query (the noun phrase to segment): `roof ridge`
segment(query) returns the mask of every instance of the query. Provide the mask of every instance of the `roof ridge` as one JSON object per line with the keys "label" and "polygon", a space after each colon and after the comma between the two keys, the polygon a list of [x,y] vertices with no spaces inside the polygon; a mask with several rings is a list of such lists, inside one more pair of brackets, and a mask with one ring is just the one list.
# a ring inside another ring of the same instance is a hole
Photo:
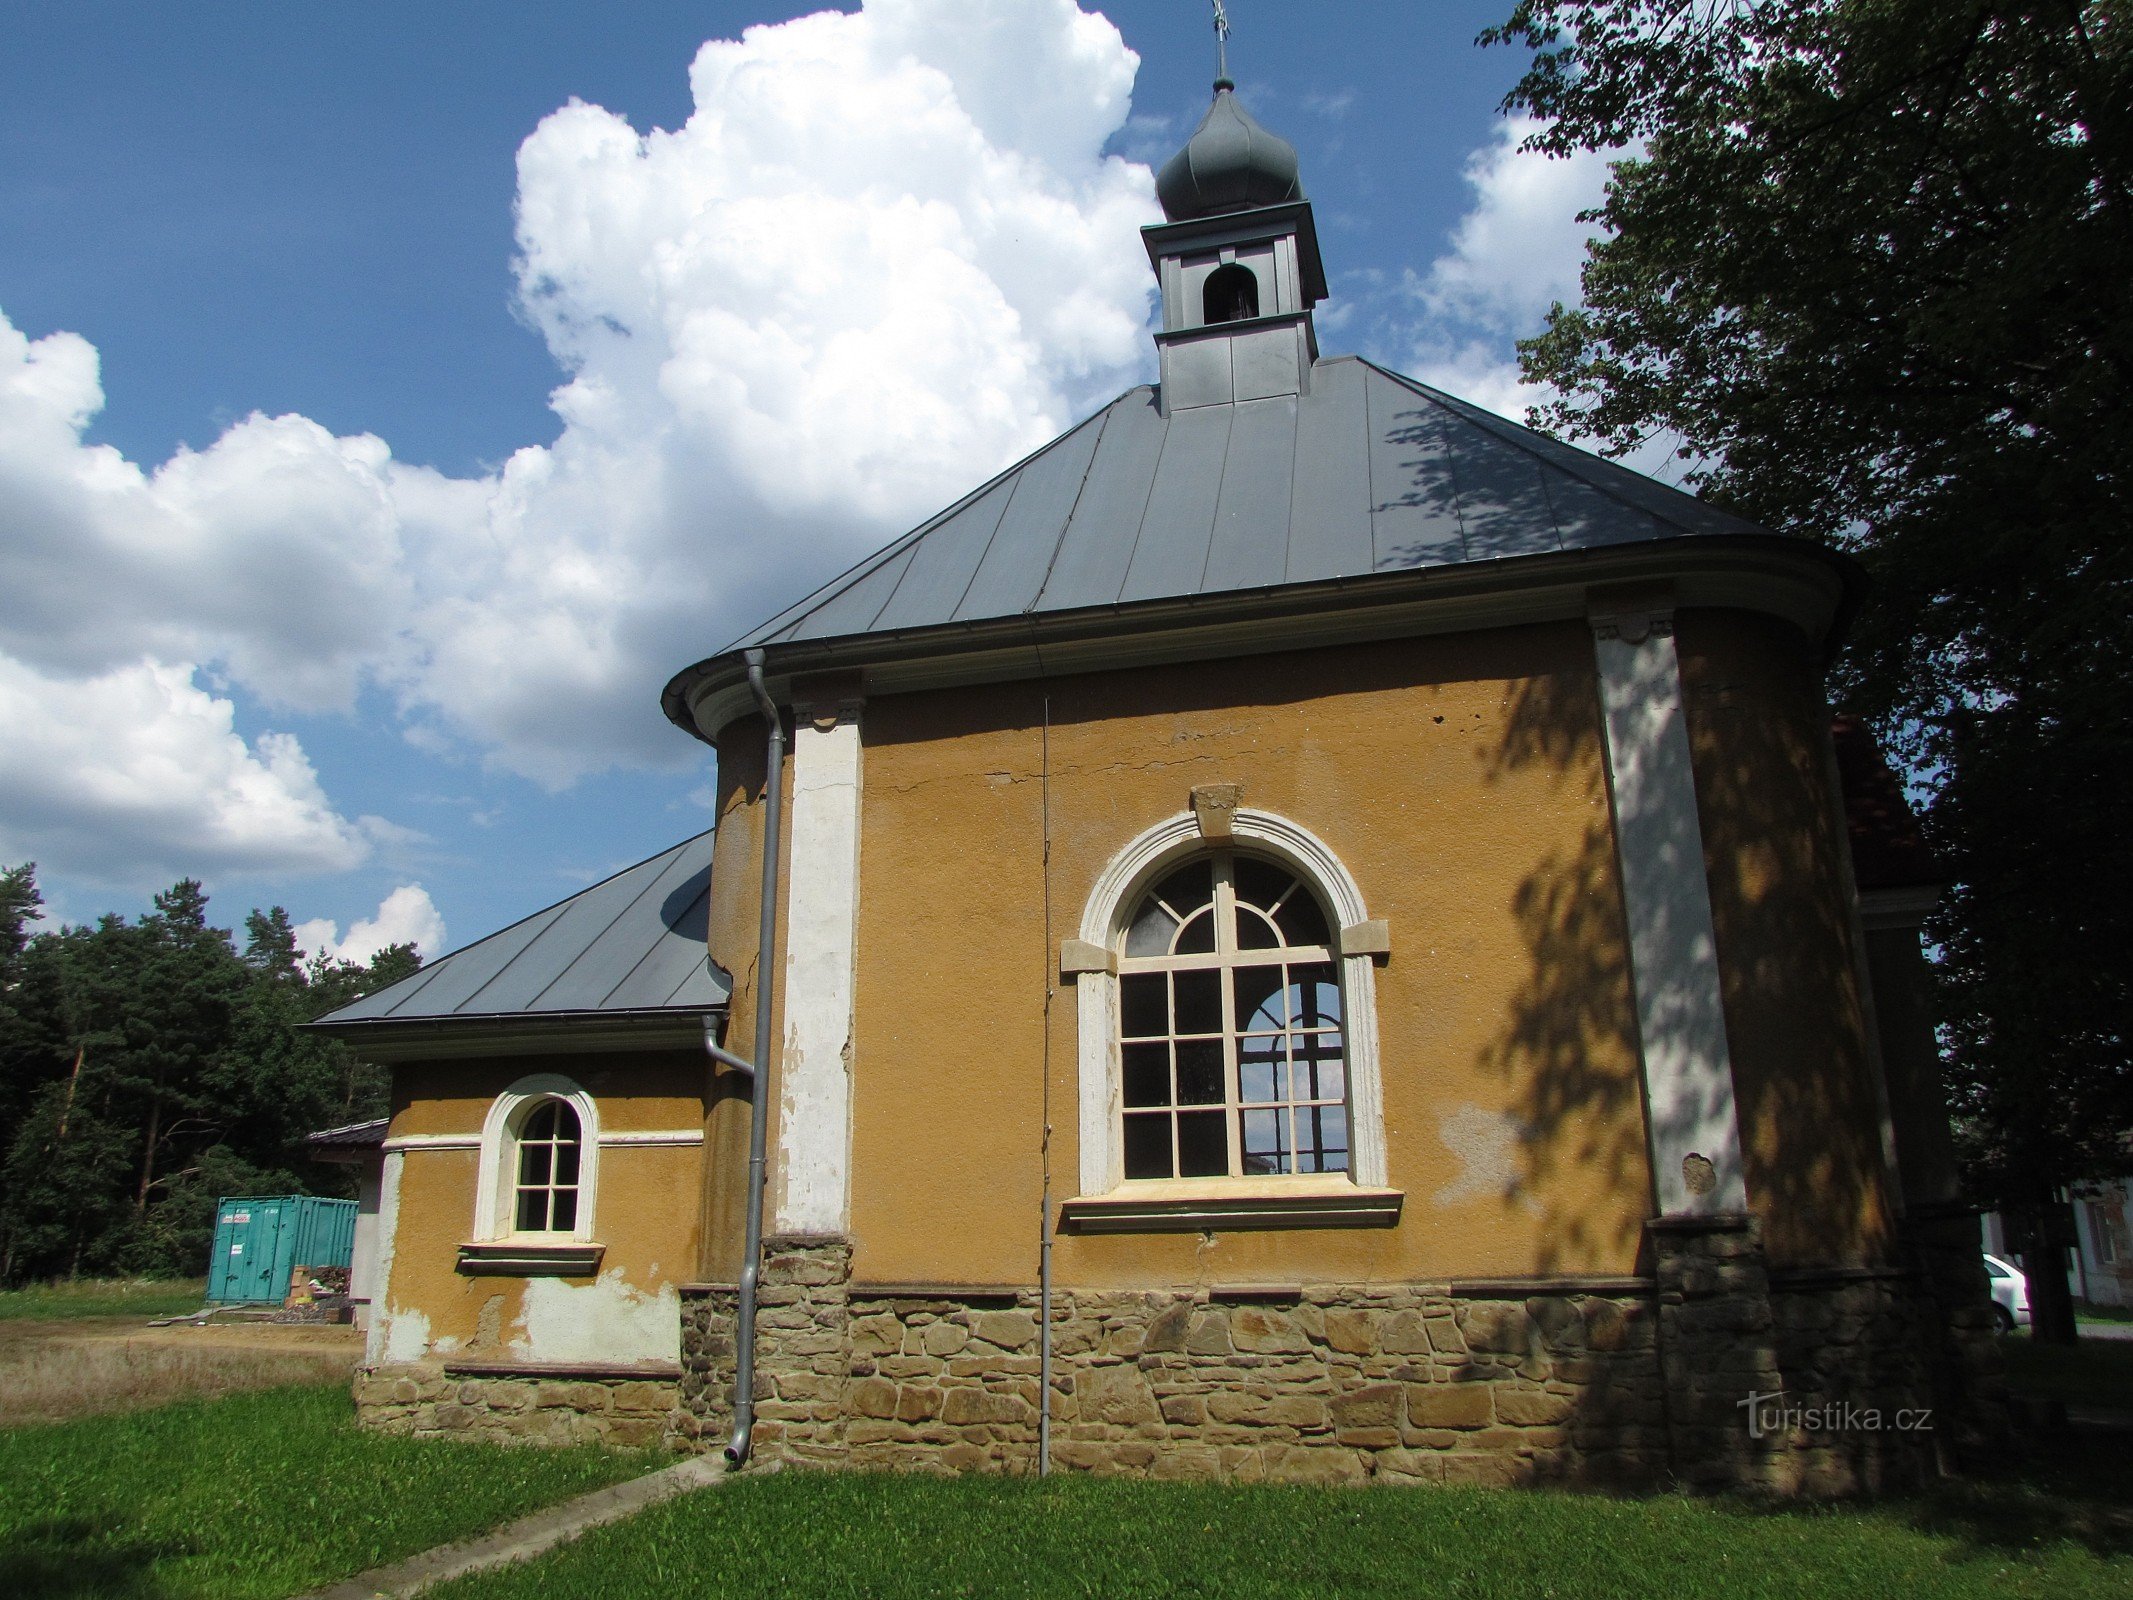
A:
{"label": "roof ridge", "polygon": [[[1442,407],[1438,417],[1440,446],[1444,453],[1444,470],[1451,486],[1451,504],[1462,560],[1473,560],[1474,541],[1468,530],[1468,514],[1462,489],[1458,455]],[[1561,547],[1560,527],[1554,524],[1551,508],[1551,529],[1557,549]]]}
{"label": "roof ridge", "polygon": [[1169,416],[1161,411],[1159,386],[1149,386],[1152,399],[1156,400],[1163,425],[1163,433],[1147,483],[1141,494],[1139,511],[1134,521],[1132,537],[1119,570],[1118,581],[1108,600],[1100,603],[1116,606],[1124,603],[1122,597],[1145,532],[1163,457],[1170,447]]}
{"label": "roof ridge", "polygon": [[[1625,474],[1698,508],[1702,512],[1727,518],[1766,532],[1772,532],[1740,514],[1705,501],[1687,491],[1516,422],[1363,357],[1357,357],[1367,368],[1425,398],[1459,419],[1528,454],[1545,467],[1552,466],[1572,476],[1615,503],[1648,516],[1661,519],[1665,513],[1635,503],[1608,480],[1613,473]],[[1594,474],[1583,467],[1588,462],[1608,469],[1606,474]],[[1666,519],[1686,534],[1697,531],[1673,518]]]}
{"label": "roof ridge", "polygon": [[[1221,464],[1217,471],[1216,490],[1210,507],[1208,541],[1203,551],[1199,578],[1196,586],[1199,592],[1205,592],[1208,574],[1212,570],[1213,557],[1222,529],[1223,489],[1227,487],[1230,455],[1236,440],[1236,420],[1238,411],[1245,402],[1233,402],[1227,407],[1228,415],[1224,432]],[[1284,572],[1286,564],[1286,552],[1284,552]]]}
{"label": "roof ridge", "polygon": [[1053,544],[1043,572],[1030,598],[1021,609],[1023,615],[1031,614],[1041,601],[1084,495],[1113,412],[1122,396],[1101,408],[1090,420],[1100,420],[1100,425]]}

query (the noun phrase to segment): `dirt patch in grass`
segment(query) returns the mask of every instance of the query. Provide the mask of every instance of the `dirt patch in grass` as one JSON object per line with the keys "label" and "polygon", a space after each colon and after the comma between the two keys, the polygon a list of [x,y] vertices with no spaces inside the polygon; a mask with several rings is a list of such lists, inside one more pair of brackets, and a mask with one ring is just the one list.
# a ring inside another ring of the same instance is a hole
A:
{"label": "dirt patch in grass", "polygon": [[299,1383],[347,1381],[362,1353],[362,1336],[350,1327],[246,1323],[152,1328],[129,1320],[37,1321],[0,1321],[0,1427],[156,1406],[180,1398],[214,1396]]}

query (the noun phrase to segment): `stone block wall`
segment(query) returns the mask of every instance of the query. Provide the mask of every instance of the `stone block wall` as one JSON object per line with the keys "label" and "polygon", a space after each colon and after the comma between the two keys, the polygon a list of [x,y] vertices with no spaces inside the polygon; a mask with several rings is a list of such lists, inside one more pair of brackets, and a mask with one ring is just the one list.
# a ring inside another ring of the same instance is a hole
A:
{"label": "stone block wall", "polygon": [[[1898,1432],[1896,1410],[1944,1404],[1924,1348],[1941,1313],[1911,1272],[1840,1274],[1773,1282],[1753,1221],[1731,1217],[1654,1226],[1649,1280],[1610,1283],[1310,1284],[1291,1290],[1057,1293],[1053,1299],[1052,1464],[1057,1469],[1116,1475],[1331,1482],[1406,1481],[1760,1489],[1788,1493],[1843,1493],[1915,1482],[1934,1468],[1937,1434]],[[1039,1326],[1035,1292],[852,1284],[845,1240],[790,1237],[766,1241],[757,1352],[755,1455],[766,1462],[937,1471],[1035,1472],[1039,1445]],[[731,1427],[735,1295],[715,1285],[684,1293],[684,1375],[673,1435],[715,1448]],[[1798,1408],[1844,1404],[1883,1413],[1880,1429],[1834,1430],[1781,1416],[1758,1437],[1741,1402],[1753,1392]]]}
{"label": "stone block wall", "polygon": [[448,1364],[435,1360],[362,1370],[355,1376],[354,1397],[362,1425],[404,1435],[475,1437],[528,1444],[598,1444],[619,1448],[649,1448],[675,1444],[671,1428],[682,1398],[676,1376],[635,1371],[600,1373],[593,1369],[562,1369],[542,1374],[452,1371]]}
{"label": "stone block wall", "polygon": [[1504,1298],[1456,1297],[1443,1285],[1371,1286],[1313,1285],[1294,1296],[1080,1295],[1055,1308],[1054,1464],[1074,1469],[1181,1477],[1359,1482],[1373,1478],[1490,1483],[1545,1481],[1653,1484],[1664,1475],[1663,1439],[1639,1422],[1652,1407],[1654,1321],[1637,1296],[1558,1294]]}
{"label": "stone block wall", "polygon": [[1766,1258],[1753,1219],[1743,1216],[1656,1219],[1647,1225],[1647,1251],[1654,1269],[1662,1334],[1659,1352],[1662,1406],[1672,1468],[1683,1485],[1697,1489],[1775,1486],[1782,1437],[1757,1437],[1740,1402],[1751,1395],[1780,1395],[1785,1387],[1779,1364]]}
{"label": "stone block wall", "polygon": [[[1649,1484],[1665,1480],[1666,1443],[1658,1415],[1655,1321],[1643,1296],[1573,1293],[1456,1298],[1446,1286],[1312,1286],[1290,1293],[1058,1293],[1053,1304],[1052,1450],[1054,1468],[1123,1475],[1354,1482],[1374,1477],[1464,1482],[1556,1481]],[[951,1471],[1034,1472],[1038,1451],[1039,1327],[1035,1293],[852,1286],[843,1240],[766,1240],[758,1329],[755,1456],[789,1463]],[[715,1448],[730,1428],[735,1292],[712,1286],[685,1292],[681,1435]]]}
{"label": "stone block wall", "polygon": [[[1113,1475],[1328,1482],[1530,1483],[1834,1493],[1901,1487],[2005,1445],[2006,1421],[1981,1273],[1965,1275],[1958,1229],[1929,1232],[1908,1268],[1772,1275],[1752,1219],[1725,1216],[1651,1224],[1648,1279],[1055,1293],[1051,1392],[1041,1402],[1039,1312],[1035,1291],[852,1283],[847,1240],[794,1236],[766,1239],[757,1328],[755,1459],[786,1464],[1029,1474],[1038,1466],[1040,1403],[1049,1404],[1053,1468]],[[365,1423],[403,1433],[481,1435],[519,1441],[719,1449],[732,1429],[737,1291],[715,1284],[683,1290],[680,1371],[485,1372],[434,1361],[361,1373],[355,1393]],[[1930,1409],[1931,1427],[1905,1429],[1900,1418]],[[1741,1402],[1765,1397],[1757,1428]]]}
{"label": "stone block wall", "polygon": [[1905,1274],[1894,1272],[1792,1274],[1771,1284],[1775,1347],[1787,1402],[1796,1410],[1815,1405],[1838,1408],[1844,1427],[1786,1429],[1777,1470],[1824,1489],[1857,1492],[1915,1486],[1940,1471],[1938,1406],[1926,1353],[1930,1338],[1923,1303]]}

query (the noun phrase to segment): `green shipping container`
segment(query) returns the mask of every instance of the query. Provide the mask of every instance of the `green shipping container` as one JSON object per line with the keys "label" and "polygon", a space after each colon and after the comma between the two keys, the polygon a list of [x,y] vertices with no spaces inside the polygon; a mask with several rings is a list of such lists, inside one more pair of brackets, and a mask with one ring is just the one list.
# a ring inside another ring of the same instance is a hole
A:
{"label": "green shipping container", "polygon": [[228,1197],[220,1200],[209,1268],[207,1300],[212,1303],[281,1303],[286,1297],[294,1268],[348,1267],[352,1260],[357,1201],[311,1196]]}

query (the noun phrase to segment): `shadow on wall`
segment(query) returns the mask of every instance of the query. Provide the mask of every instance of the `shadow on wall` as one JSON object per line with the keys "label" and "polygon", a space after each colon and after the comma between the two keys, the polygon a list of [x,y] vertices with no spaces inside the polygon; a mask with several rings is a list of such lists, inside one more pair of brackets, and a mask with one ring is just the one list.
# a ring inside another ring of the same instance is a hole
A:
{"label": "shadow on wall", "polygon": [[1846,838],[1839,821],[1827,707],[1798,637],[1771,619],[1692,612],[1679,621],[1684,693],[1705,831],[1704,843],[1751,1206],[1762,1217],[1772,1267],[1863,1264],[1886,1259],[1889,1245],[1879,1101],[1867,1052],[1869,1033],[1854,950]]}
{"label": "shadow on wall", "polygon": [[[1651,1200],[1627,942],[1609,822],[1595,676],[1563,672],[1525,679],[1513,690],[1499,744],[1479,755],[1491,785],[1535,768],[1580,791],[1590,818],[1570,847],[1551,850],[1518,885],[1511,907],[1529,963],[1499,1032],[1486,1048],[1483,1062],[1512,1088],[1507,1108],[1520,1129],[1529,1204],[1540,1206],[1541,1272],[1589,1271],[1594,1261],[1633,1259]],[[1612,1206],[1581,1204],[1588,1193],[1632,1198]]]}
{"label": "shadow on wall", "polygon": [[[1682,650],[1685,697],[1701,813],[1702,866],[1707,874],[1750,1207],[1762,1217],[1772,1266],[1856,1264],[1879,1257],[1885,1225],[1879,1176],[1878,1106],[1871,1086],[1832,788],[1819,735],[1827,717],[1797,640],[1746,617],[1692,623]],[[1514,691],[1500,742],[1479,755],[1491,783],[1538,768],[1587,789],[1592,819],[1573,848],[1551,852],[1519,883],[1512,908],[1530,964],[1486,1061],[1511,1087],[1533,1203],[1543,1205],[1544,1271],[1623,1254],[1628,1211],[1653,1210],[1627,926],[1614,850],[1595,674],[1563,672],[1526,680]],[[1634,1191],[1637,1206],[1577,1208],[1576,1195]],[[1685,827],[1660,847],[1670,863],[1694,855],[1697,841]],[[1688,1009],[1684,995],[1659,993],[1654,1006],[1677,1016]]]}

